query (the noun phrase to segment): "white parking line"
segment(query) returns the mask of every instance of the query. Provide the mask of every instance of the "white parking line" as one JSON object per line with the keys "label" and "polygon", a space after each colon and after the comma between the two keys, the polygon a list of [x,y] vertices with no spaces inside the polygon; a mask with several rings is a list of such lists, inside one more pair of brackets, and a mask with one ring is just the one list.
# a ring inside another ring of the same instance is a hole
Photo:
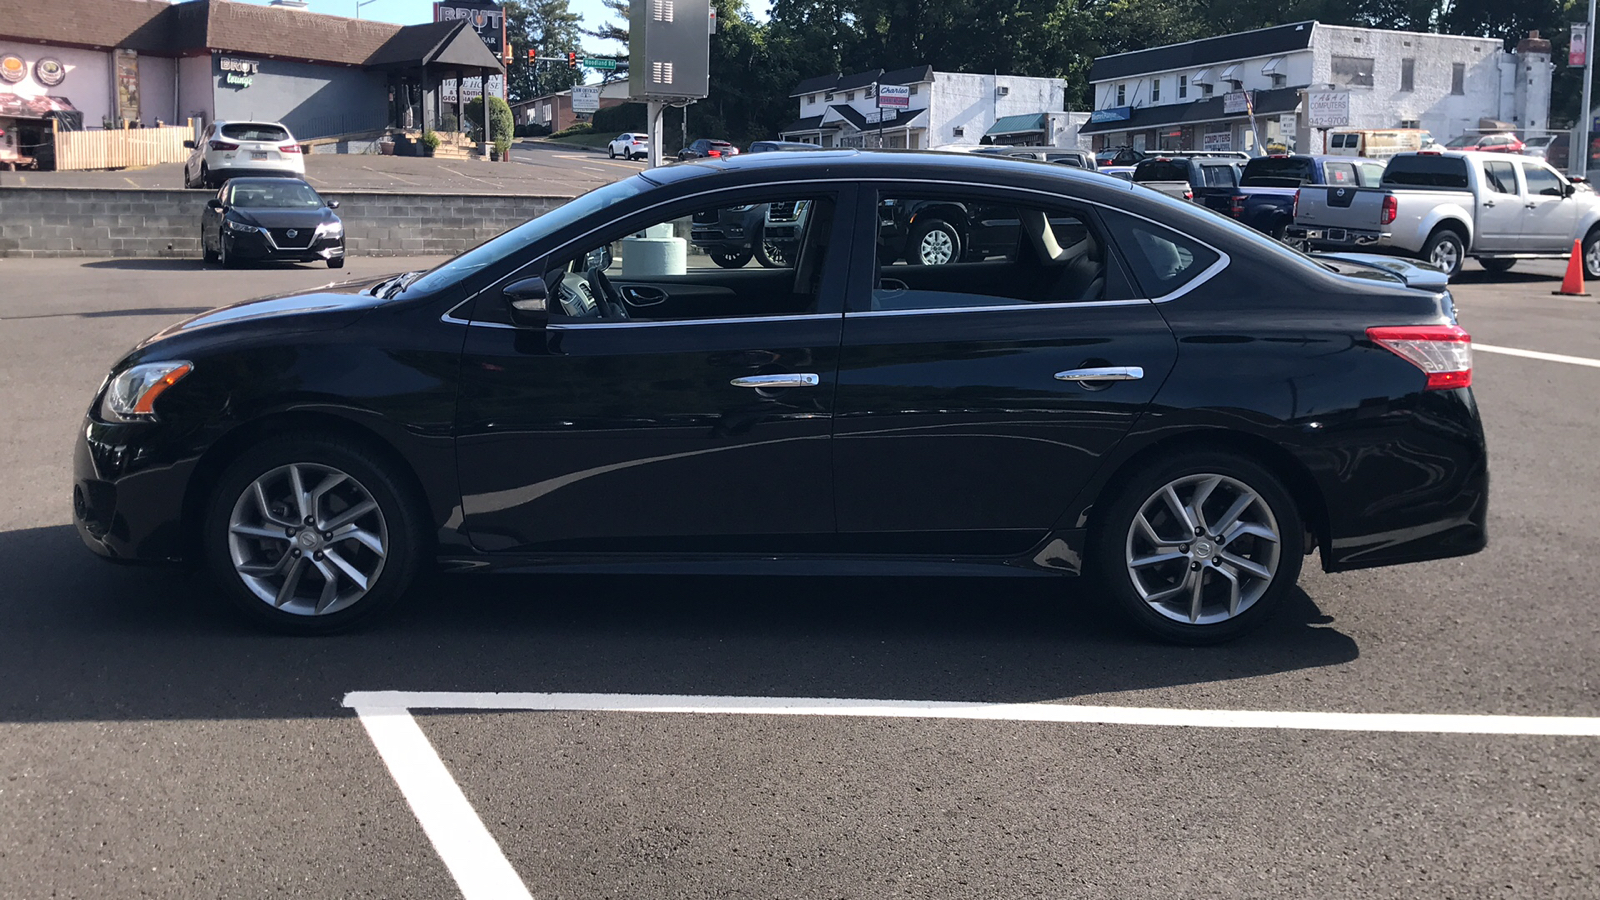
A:
{"label": "white parking line", "polygon": [[1563,363],[1587,367],[1600,368],[1600,359],[1573,356],[1489,345],[1473,342],[1473,350],[1552,362]]}
{"label": "white parking line", "polygon": [[613,694],[377,691],[347,693],[343,705],[354,709],[431,842],[468,900],[532,897],[414,719],[409,710],[554,711],[949,719],[1216,728],[1600,737],[1600,717],[1345,713],[1179,709],[1020,703],[1013,704],[930,701]]}

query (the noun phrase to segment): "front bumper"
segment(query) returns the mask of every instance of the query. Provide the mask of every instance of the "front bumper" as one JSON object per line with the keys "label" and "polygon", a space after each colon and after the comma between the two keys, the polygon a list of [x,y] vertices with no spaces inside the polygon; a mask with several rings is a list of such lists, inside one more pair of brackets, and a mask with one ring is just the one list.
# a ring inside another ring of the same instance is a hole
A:
{"label": "front bumper", "polygon": [[92,416],[85,419],[75,446],[72,500],[74,523],[83,542],[99,556],[122,562],[173,563],[183,559],[185,547],[182,538],[184,497],[195,463],[174,454],[159,425],[142,423],[121,425],[97,421]]}
{"label": "front bumper", "polygon": [[227,253],[234,258],[259,260],[274,259],[308,261],[342,258],[345,254],[344,237],[317,236],[306,246],[282,246],[267,229],[259,229],[249,232],[241,232],[223,228],[220,239],[227,243]]}

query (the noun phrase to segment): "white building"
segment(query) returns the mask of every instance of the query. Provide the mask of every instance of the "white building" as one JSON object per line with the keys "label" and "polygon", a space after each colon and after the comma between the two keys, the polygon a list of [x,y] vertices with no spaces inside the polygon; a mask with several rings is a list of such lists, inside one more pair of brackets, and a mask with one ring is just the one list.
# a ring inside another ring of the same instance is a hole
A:
{"label": "white building", "polygon": [[[782,131],[783,139],[831,146],[880,147],[896,148],[924,149],[949,145],[978,145],[987,135],[993,143],[1038,146],[1076,146],[1072,119],[1065,111],[1065,85],[1063,79],[936,72],[926,65],[886,72],[879,68],[847,75],[832,75],[806,79],[790,95],[799,101],[799,119]],[[878,84],[909,86],[909,108],[878,110],[876,88]]]}
{"label": "white building", "polygon": [[1428,130],[1440,141],[1478,128],[1483,120],[1506,122],[1528,134],[1547,129],[1551,78],[1550,43],[1533,34],[1509,54],[1496,39],[1327,25],[1308,21],[1097,58],[1090,72],[1095,109],[1083,133],[1093,135],[1096,147],[1132,146],[1136,149],[1214,149],[1255,150],[1258,143],[1286,143],[1303,152],[1323,153],[1325,132],[1307,128],[1301,107],[1303,90],[1349,92],[1349,129],[1410,127]]}

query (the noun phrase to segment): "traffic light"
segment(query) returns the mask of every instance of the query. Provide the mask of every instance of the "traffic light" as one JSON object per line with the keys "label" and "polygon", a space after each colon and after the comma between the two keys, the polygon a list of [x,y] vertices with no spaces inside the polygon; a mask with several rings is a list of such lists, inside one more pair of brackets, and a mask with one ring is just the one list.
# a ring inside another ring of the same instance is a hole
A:
{"label": "traffic light", "polygon": [[514,58],[511,43],[504,43],[503,46],[502,62],[508,66],[512,64]]}
{"label": "traffic light", "polygon": [[530,47],[527,52],[528,62],[529,65],[535,65],[537,60],[537,52],[536,48],[532,48]]}
{"label": "traffic light", "polygon": [[567,58],[569,68],[578,68],[578,58],[576,52],[569,51]]}

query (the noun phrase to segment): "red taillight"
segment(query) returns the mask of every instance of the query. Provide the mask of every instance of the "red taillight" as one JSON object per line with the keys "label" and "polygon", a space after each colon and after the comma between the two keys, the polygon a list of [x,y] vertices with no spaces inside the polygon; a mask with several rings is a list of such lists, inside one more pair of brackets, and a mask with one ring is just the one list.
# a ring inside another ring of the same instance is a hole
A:
{"label": "red taillight", "polygon": [[707,151],[707,156],[711,158],[717,158],[721,156],[721,151],[713,149]]}
{"label": "red taillight", "polygon": [[294,154],[299,154],[302,152],[300,146],[294,143],[289,143],[278,146],[279,151],[283,153]]}
{"label": "red taillight", "polygon": [[1457,325],[1433,326],[1371,327],[1367,329],[1368,337],[1375,343],[1411,362],[1427,375],[1426,389],[1433,390],[1469,387],[1472,381],[1471,336]]}
{"label": "red taillight", "polygon": [[1391,194],[1385,196],[1383,200],[1380,216],[1380,225],[1386,225],[1392,224],[1397,218],[1398,208],[1397,198]]}
{"label": "red taillight", "polygon": [[1245,195],[1233,195],[1230,201],[1230,214],[1236,218],[1241,218],[1246,199]]}
{"label": "red taillight", "polygon": [[1183,194],[1183,198],[1186,200],[1194,200],[1194,193],[1192,189],[1186,189]]}
{"label": "red taillight", "polygon": [[213,140],[208,143],[209,149],[213,151],[229,151],[239,149],[239,144],[220,140]]}

